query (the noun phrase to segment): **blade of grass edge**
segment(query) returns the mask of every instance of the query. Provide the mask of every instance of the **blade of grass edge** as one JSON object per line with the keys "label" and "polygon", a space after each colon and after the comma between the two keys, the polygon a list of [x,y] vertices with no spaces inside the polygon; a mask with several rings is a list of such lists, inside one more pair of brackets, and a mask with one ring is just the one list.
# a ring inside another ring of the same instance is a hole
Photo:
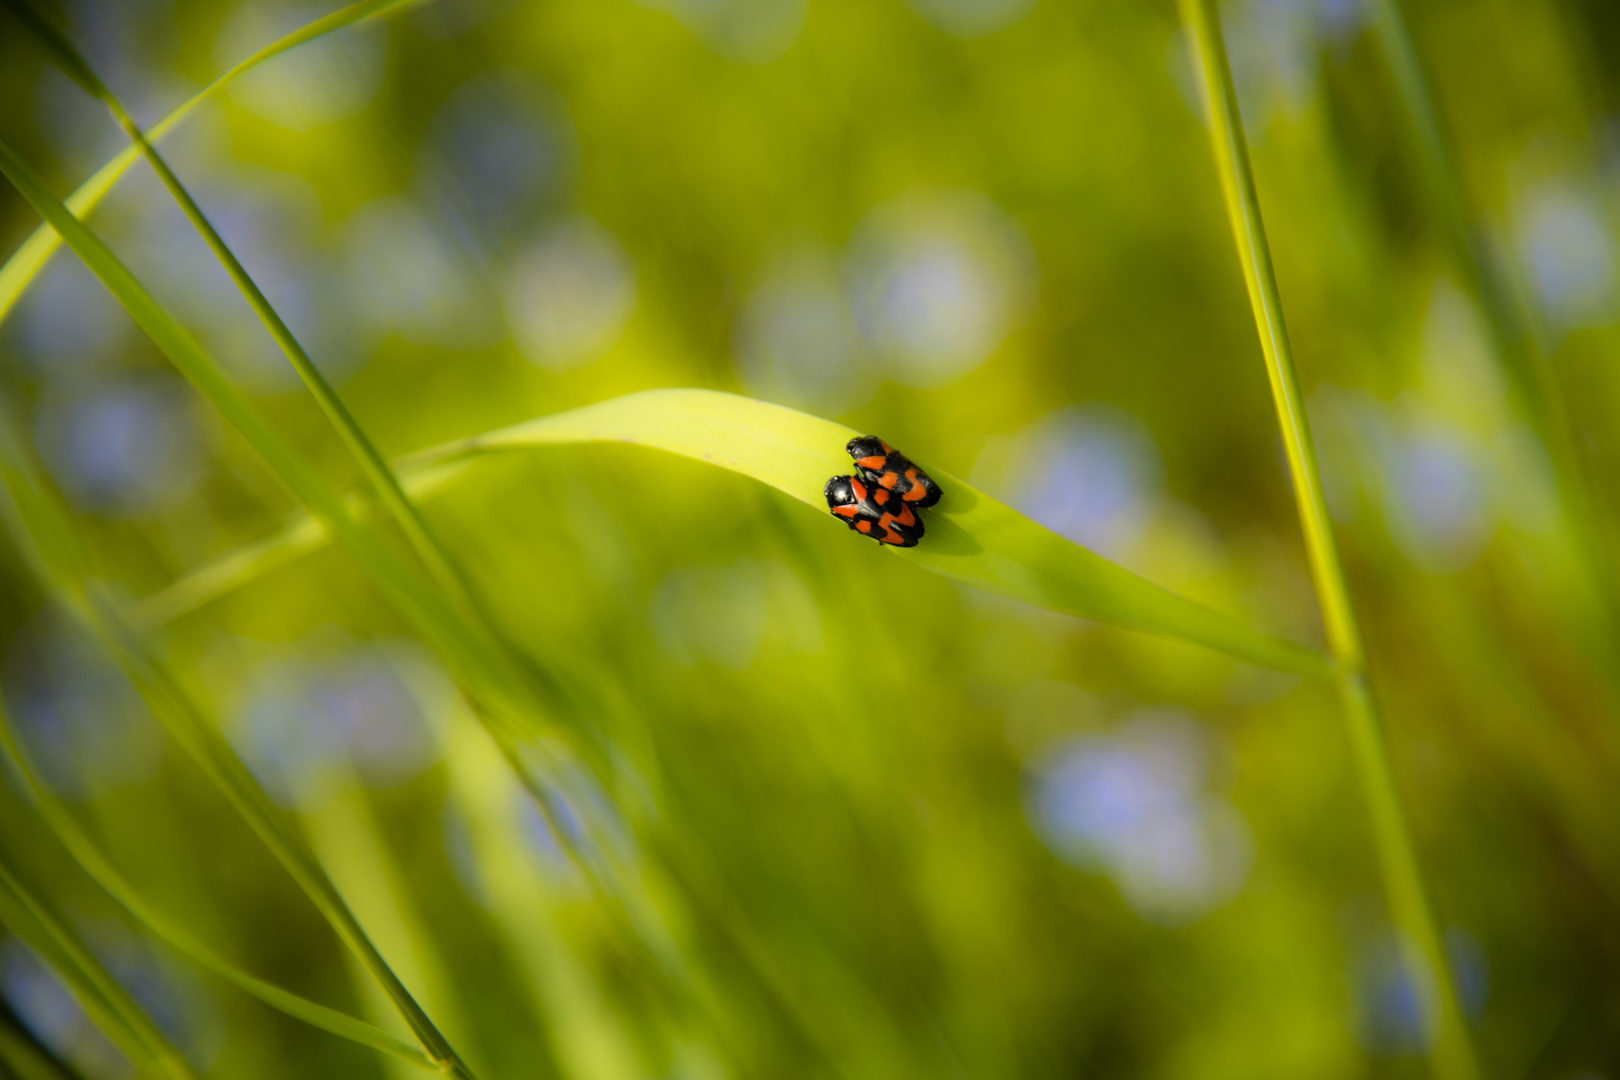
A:
{"label": "blade of grass edge", "polygon": [[[1267,636],[1162,588],[1053,533],[959,479],[933,469],[947,489],[945,500],[927,512],[928,535],[917,548],[884,550],[945,577],[1044,608],[1204,645],[1251,663],[1319,678],[1329,677],[1332,668],[1320,654],[1291,642]],[[443,472],[471,455],[586,442],[627,442],[682,455],[750,476],[824,512],[822,488],[828,476],[849,470],[842,446],[858,432],[837,423],[780,406],[722,392],[694,389],[648,390],[536,419],[412,454],[395,462],[406,484],[417,498],[427,496],[461,474]],[[153,625],[189,611],[326,542],[316,523],[297,516],[276,536],[227,553],[131,606],[129,616],[140,625]]]}
{"label": "blade of grass edge", "polygon": [[[312,22],[245,58],[154,124],[146,135],[154,143],[175,128],[189,113],[236,78],[264,62],[296,46],[343,27],[389,13],[415,0],[362,0]],[[40,225],[0,268],[0,322],[7,317],[26,288],[63,241],[49,223]],[[118,153],[73,192],[65,204],[74,216],[82,219],[108,194],[119,179],[140,158],[140,148],[132,145]]]}
{"label": "blade of grass edge", "polygon": [[1383,720],[1369,685],[1363,646],[1326,506],[1307,417],[1301,397],[1233,85],[1213,0],[1179,0],[1194,65],[1202,74],[1215,160],[1261,343],[1290,470],[1308,556],[1331,649],[1339,665],[1336,680],[1393,919],[1402,932],[1409,966],[1432,973],[1435,998],[1426,1020],[1433,1036],[1429,1060],[1442,1080],[1476,1080],[1481,1074],[1437,930],[1384,740]]}
{"label": "blade of grass edge", "polygon": [[25,748],[17,738],[4,699],[0,695],[0,752],[10,763],[41,818],[86,874],[159,938],[202,967],[280,1011],[331,1034],[367,1046],[426,1070],[436,1068],[423,1051],[404,1043],[365,1022],[318,1004],[251,975],[196,939],[143,898],[75,820],[66,806],[46,787]]}
{"label": "blade of grass edge", "polygon": [[0,850],[0,919],[35,950],[53,969],[99,1028],[144,1071],[166,1074],[181,1080],[196,1080],[197,1074],[151,1019],[68,926],[22,883]]}

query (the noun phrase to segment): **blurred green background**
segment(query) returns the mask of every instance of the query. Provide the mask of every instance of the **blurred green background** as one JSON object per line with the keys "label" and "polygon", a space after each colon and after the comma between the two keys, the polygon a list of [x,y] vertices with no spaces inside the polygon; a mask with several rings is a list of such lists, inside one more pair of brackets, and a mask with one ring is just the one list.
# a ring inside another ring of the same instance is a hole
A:
{"label": "blurred green background", "polygon": [[[385,955],[480,1076],[623,1080],[662,1077],[1396,1077],[1424,1075],[1422,991],[1400,962],[1338,711],[1327,689],[1180,645],[1004,601],[920,571],[752,480],[651,451],[592,445],[484,462],[427,505],[429,515],[513,639],[572,693],[611,767],[570,777],[542,817],[434,659],[340,549],[296,561],[162,628],[159,651],[306,835]],[[1173,5],[1121,0],[436,0],[301,47],[248,74],[168,139],[168,159],[387,455],[648,387],[734,390],[844,421],[976,484],[1078,543],[1268,632],[1319,644],[1319,622],[1260,354]],[[1505,272],[1518,349],[1545,362],[1593,495],[1601,558],[1582,562],[1548,452],[1438,206],[1410,101],[1393,77],[1371,0],[1243,0],[1221,8],[1281,287],[1403,793],[1487,1076],[1620,1077],[1620,676],[1608,573],[1620,381],[1620,10],[1601,0],[1413,0],[1409,22],[1454,146],[1466,216]],[[149,897],[252,973],[406,1035],[317,913],[7,543],[0,547],[0,680],[11,715],[47,779]],[[292,497],[175,373],[82,264],[59,251],[0,328],[0,384],[9,417],[72,507],[109,589],[131,600],[282,524]],[[170,953],[77,868],[13,783],[0,786],[0,849],[204,1073],[223,1077],[420,1075],[275,1012]],[[139,164],[89,222],[335,485],[359,478],[339,439],[150,170]],[[331,8],[265,0],[65,0],[58,17],[140,122],[150,124],[228,66]],[[127,143],[112,121],[10,20],[0,21],[0,132],[64,195]],[[132,1067],[21,941],[0,935],[0,1012],[85,1078],[132,1076]],[[8,256],[39,220],[6,185],[0,231]]]}

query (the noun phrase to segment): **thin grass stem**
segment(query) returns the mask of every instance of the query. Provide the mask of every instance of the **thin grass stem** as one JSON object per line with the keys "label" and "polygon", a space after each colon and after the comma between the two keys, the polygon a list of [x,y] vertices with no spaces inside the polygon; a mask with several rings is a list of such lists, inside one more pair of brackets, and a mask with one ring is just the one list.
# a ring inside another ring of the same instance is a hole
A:
{"label": "thin grass stem", "polygon": [[[303,26],[240,61],[154,124],[146,134],[154,143],[178,126],[190,113],[238,77],[279,54],[337,29],[394,11],[415,0],[361,0]],[[0,319],[4,321],[30,282],[62,243],[60,235],[48,224],[41,225],[0,268]],[[113,157],[70,195],[65,204],[76,217],[83,218],[93,209],[140,156],[139,147],[132,145]],[[6,4],[37,28],[41,17],[22,5],[22,0],[8,0]]]}
{"label": "thin grass stem", "polygon": [[103,87],[101,98],[123,131],[142,152],[182,210],[214,254],[311,393],[362,470],[365,477],[441,590],[463,619],[494,644],[495,634],[486,615],[474,600],[465,579],[452,562],[398,478],[337,393],[201,209],[182,182],[114,96]]}
{"label": "thin grass stem", "polygon": [[281,438],[234,384],[225,377],[216,361],[166,311],[92,230],[68,211],[31,168],[10,146],[0,139],[0,169],[59,233],[174,365],[224,416],[283,482],[350,551],[398,610],[440,649],[452,671],[478,694],[498,702],[500,715],[509,719],[528,718],[545,730],[547,714],[524,679],[451,606],[395,556],[374,531],[354,519],[342,499],[321,480],[297,452]]}
{"label": "thin grass stem", "polygon": [[4,1001],[0,999],[0,1075],[8,1067],[18,1080],[81,1080],[80,1076],[49,1053],[17,1020]]}
{"label": "thin grass stem", "polygon": [[1262,347],[1311,569],[1330,649],[1337,663],[1336,685],[1346,720],[1357,777],[1363,790],[1392,917],[1406,936],[1403,943],[1412,972],[1432,971],[1435,1000],[1429,1014],[1432,1068],[1444,1080],[1473,1080],[1481,1075],[1432,913],[1384,741],[1382,719],[1368,683],[1364,649],[1330,521],[1309,426],[1286,329],[1233,84],[1213,0],[1179,0],[1196,66],[1201,70],[1208,107],[1213,148],[1227,209]]}
{"label": "thin grass stem", "polygon": [[4,426],[0,426],[0,480],[10,498],[6,505],[17,542],[46,585],[96,637],[156,715],[292,877],[326,921],[386,993],[437,1069],[453,1076],[471,1078],[471,1072],[383,958],[314,855],[265,794],[251,773],[175,678],[116,613],[113,605],[87,589],[84,572],[88,562],[66,515]]}
{"label": "thin grass stem", "polygon": [[369,1024],[300,997],[245,972],[203,943],[144,898],[99,848],[64,805],[44,784],[29,754],[17,738],[2,696],[0,696],[0,752],[7,756],[41,818],[82,869],[108,893],[157,936],[201,966],[278,1010],[330,1033],[378,1050],[422,1069],[435,1070],[433,1062],[417,1048],[400,1041]]}
{"label": "thin grass stem", "polygon": [[170,1076],[178,1080],[196,1080],[197,1074],[152,1020],[64,922],[27,888],[0,854],[0,918],[29,940],[73,991],[81,1005],[103,1031],[146,1071]]}
{"label": "thin grass stem", "polygon": [[24,0],[4,0],[19,9],[58,65],[104,105],[140,154],[144,156],[311,393],[362,470],[364,476],[466,628],[474,634],[483,650],[501,666],[503,676],[515,685],[524,682],[524,668],[451,559],[399,479],[343,401],[171,167],[69,38],[46,20],[31,11]]}

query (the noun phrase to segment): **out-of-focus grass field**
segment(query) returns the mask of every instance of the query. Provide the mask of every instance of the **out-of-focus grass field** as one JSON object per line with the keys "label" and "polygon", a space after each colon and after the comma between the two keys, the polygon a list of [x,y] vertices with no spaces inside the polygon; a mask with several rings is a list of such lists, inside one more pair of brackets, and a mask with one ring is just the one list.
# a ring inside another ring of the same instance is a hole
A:
{"label": "out-of-focus grass field", "polygon": [[[1338,704],[1328,686],[1192,645],[1072,618],[952,583],[747,477],[644,448],[585,444],[480,459],[423,504],[429,522],[556,715],[505,743],[490,738],[445,659],[340,545],[293,558],[141,634],[145,649],[229,742],[472,1074],[589,1080],[761,1078],[1400,1077],[1428,1075],[1434,972],[1403,960]],[[1206,132],[1201,85],[1173,4],[1118,0],[436,0],[343,28],[249,71],[167,136],[161,151],[386,457],[650,387],[710,387],[784,404],[874,433],[1120,565],[1268,633],[1321,648],[1321,622],[1258,342]],[[1485,1077],[1620,1078],[1620,581],[1614,559],[1620,378],[1620,10],[1602,0],[1410,0],[1403,39],[1382,0],[1240,0],[1220,9],[1287,319],[1409,827]],[[35,566],[12,512],[0,550],[0,679],[7,718],[45,786],[148,904],[240,970],[412,1041],[378,984]],[[67,505],[104,604],[130,604],[282,526],[299,503],[236,430],[189,386],[72,251],[58,250],[0,323],[0,427]],[[164,1075],[410,1077],[419,1069],[277,1011],[174,950],[85,873],[7,757],[0,820],[0,1077],[159,1075],[104,1014],[135,1011],[185,1058]],[[149,166],[139,162],[86,221],[333,489],[359,489],[361,468]],[[67,0],[45,9],[142,125],[150,125],[232,64],[332,8],[277,0]],[[18,19],[0,9],[0,135],[63,198],[129,141]],[[129,996],[86,994],[49,947],[42,912]],[[0,258],[19,248],[41,219],[11,185],[0,190]],[[1389,61],[1404,40],[1427,76],[1433,113]],[[402,554],[399,532],[375,506],[366,519]]]}

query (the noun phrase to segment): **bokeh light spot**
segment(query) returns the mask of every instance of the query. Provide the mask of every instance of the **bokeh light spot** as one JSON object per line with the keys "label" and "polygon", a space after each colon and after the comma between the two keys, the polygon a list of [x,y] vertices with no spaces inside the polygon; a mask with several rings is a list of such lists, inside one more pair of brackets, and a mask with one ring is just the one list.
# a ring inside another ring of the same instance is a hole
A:
{"label": "bokeh light spot", "polygon": [[917,190],[869,212],[850,242],[849,273],[857,325],[873,350],[887,362],[890,376],[905,386],[930,387],[947,384],[981,366],[1001,345],[1032,304],[1038,274],[1032,248],[1020,225],[983,195],[974,192]]}
{"label": "bokeh light spot", "polygon": [[1252,839],[1241,813],[1208,790],[1209,735],[1188,716],[1168,710],[1151,710],[1134,716],[1111,733],[1084,733],[1051,745],[1030,767],[1027,806],[1032,826],[1053,851],[1076,867],[1104,872],[1116,882],[1124,899],[1143,919],[1172,926],[1191,922],[1235,896],[1246,878],[1252,857]]}
{"label": "bokeh light spot", "polygon": [[615,236],[588,218],[574,217],[553,224],[514,264],[506,286],[506,311],[518,348],[533,364],[554,371],[563,371],[595,361],[618,341],[636,304],[635,268]]}

